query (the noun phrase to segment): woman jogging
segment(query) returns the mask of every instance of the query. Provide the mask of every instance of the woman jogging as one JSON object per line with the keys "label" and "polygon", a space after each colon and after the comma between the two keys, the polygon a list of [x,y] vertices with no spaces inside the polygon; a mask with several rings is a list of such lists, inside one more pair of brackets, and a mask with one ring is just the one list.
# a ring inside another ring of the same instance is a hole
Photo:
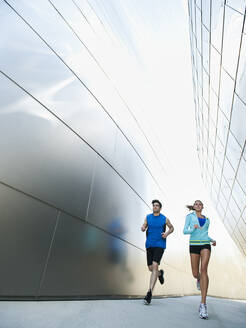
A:
{"label": "woman jogging", "polygon": [[210,243],[215,247],[217,242],[208,236],[208,230],[210,222],[209,218],[205,217],[202,213],[203,208],[203,204],[200,200],[196,200],[193,206],[187,205],[188,210],[193,210],[193,212],[187,215],[183,232],[185,234],[190,234],[190,255],[192,272],[193,276],[197,279],[197,286],[198,290],[201,290],[201,302],[199,308],[199,316],[203,319],[207,319],[208,317],[206,302],[207,293],[209,280],[207,270],[211,252],[211,248]]}

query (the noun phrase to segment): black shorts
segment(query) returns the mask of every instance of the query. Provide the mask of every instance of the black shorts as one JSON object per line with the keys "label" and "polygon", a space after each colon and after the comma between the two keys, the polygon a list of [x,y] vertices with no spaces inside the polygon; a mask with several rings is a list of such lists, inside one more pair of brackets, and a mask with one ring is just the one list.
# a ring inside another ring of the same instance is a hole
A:
{"label": "black shorts", "polygon": [[160,247],[151,247],[146,249],[147,259],[147,264],[148,266],[152,265],[153,260],[159,264],[160,264],[160,262],[164,252],[164,249]]}
{"label": "black shorts", "polygon": [[190,253],[196,254],[200,254],[201,250],[203,249],[207,249],[211,251],[211,246],[210,244],[206,244],[204,245],[190,245],[189,249],[190,251]]}

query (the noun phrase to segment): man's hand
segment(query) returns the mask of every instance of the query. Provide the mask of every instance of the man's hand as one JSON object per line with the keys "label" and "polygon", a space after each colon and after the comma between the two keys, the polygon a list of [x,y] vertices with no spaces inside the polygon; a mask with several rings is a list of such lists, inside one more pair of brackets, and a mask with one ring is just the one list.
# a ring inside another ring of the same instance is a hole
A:
{"label": "man's hand", "polygon": [[145,220],[141,228],[142,233],[143,232],[146,231],[146,230],[148,226],[146,217]]}
{"label": "man's hand", "polygon": [[196,223],[194,226],[195,229],[198,229],[199,227]]}
{"label": "man's hand", "polygon": [[210,242],[213,244],[211,245],[216,246],[216,241],[214,240]]}
{"label": "man's hand", "polygon": [[164,232],[161,234],[163,239],[168,238],[166,237],[174,231],[174,228],[169,219],[167,217],[166,222],[166,224],[168,227],[169,228],[167,232],[164,233]]}
{"label": "man's hand", "polygon": [[141,228],[141,230],[143,233],[146,229],[145,225],[144,224]]}

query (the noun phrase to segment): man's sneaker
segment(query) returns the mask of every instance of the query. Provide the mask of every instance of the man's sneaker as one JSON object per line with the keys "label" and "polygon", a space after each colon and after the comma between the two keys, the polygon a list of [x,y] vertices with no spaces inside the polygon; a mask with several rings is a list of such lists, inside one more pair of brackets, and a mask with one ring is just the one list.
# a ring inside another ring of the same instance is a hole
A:
{"label": "man's sneaker", "polygon": [[164,284],[164,270],[161,269],[160,272],[161,273],[158,277],[161,284]]}
{"label": "man's sneaker", "polygon": [[197,289],[200,290],[200,279],[197,279]]}
{"label": "man's sneaker", "polygon": [[149,290],[146,295],[144,299],[144,303],[145,305],[149,305],[151,302],[152,296],[152,292]]}
{"label": "man's sneaker", "polygon": [[199,315],[201,319],[208,319],[207,307],[206,304],[201,303],[200,306],[199,311]]}

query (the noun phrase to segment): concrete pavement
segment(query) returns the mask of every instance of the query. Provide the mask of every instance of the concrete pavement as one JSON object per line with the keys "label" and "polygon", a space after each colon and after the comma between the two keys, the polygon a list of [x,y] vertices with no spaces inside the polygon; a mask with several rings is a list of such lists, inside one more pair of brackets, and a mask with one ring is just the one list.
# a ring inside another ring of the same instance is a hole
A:
{"label": "concrete pavement", "polygon": [[198,308],[200,300],[200,296],[186,296],[184,297],[153,299],[151,305],[146,306],[141,299],[123,300],[72,301],[0,301],[0,328],[112,328],[146,328],[160,327],[181,328],[195,327],[218,328],[246,328],[246,302],[209,297],[207,301],[208,306],[209,320],[203,320],[198,317]]}

